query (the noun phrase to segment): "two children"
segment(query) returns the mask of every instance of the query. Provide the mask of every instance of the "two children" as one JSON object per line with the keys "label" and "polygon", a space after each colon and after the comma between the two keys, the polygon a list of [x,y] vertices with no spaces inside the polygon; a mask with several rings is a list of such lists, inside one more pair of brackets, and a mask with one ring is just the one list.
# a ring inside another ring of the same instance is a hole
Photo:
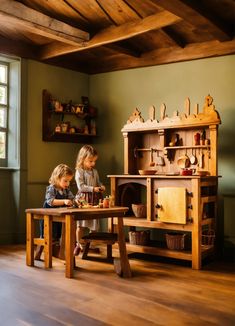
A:
{"label": "two children", "polygon": [[[84,145],[80,150],[77,157],[76,164],[75,180],[77,185],[78,190],[75,198],[79,201],[84,200],[94,205],[98,204],[100,198],[102,198],[102,192],[105,191],[105,186],[100,182],[98,171],[94,168],[98,157],[97,151],[91,145]],[[74,175],[72,170],[66,164],[59,164],[54,170],[49,180],[50,185],[46,189],[45,201],[43,207],[48,207],[72,206],[74,197],[69,188],[70,182]],[[95,219],[91,220],[77,221],[76,240],[77,242],[74,251],[74,255],[78,255],[82,247],[81,239],[84,235],[87,228],[91,231],[97,231],[99,227],[99,221]],[[53,238],[58,239],[61,235],[61,223],[53,223]],[[43,237],[43,223],[40,223],[40,236]]]}

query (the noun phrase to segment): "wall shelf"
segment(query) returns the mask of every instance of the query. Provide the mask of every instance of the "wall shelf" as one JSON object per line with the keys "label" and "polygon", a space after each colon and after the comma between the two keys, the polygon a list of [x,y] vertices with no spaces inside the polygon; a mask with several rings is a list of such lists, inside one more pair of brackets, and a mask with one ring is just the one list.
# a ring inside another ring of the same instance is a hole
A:
{"label": "wall shelf", "polygon": [[[96,132],[96,127],[92,129],[92,123],[95,124],[94,115],[85,112],[81,113],[62,111],[56,111],[51,108],[52,95],[46,90],[43,90],[42,95],[42,137],[43,141],[54,142],[63,142],[80,143],[84,143],[88,142],[91,143],[94,137],[97,137]],[[67,118],[69,123],[74,118],[78,121],[73,121],[73,125],[71,122],[71,128],[75,124],[79,124],[79,122],[86,126],[87,130],[86,132],[76,132],[76,128],[74,132],[65,132],[61,131],[59,132],[55,132],[56,125],[62,125]]]}

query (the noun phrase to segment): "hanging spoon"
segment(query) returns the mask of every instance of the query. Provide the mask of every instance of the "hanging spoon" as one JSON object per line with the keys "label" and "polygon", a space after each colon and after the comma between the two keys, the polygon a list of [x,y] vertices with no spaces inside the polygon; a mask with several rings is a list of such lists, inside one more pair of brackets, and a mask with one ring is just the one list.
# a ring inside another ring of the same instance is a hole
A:
{"label": "hanging spoon", "polygon": [[193,166],[194,165],[197,163],[197,159],[195,155],[193,153],[193,147],[192,149],[192,153],[190,157],[190,162]]}

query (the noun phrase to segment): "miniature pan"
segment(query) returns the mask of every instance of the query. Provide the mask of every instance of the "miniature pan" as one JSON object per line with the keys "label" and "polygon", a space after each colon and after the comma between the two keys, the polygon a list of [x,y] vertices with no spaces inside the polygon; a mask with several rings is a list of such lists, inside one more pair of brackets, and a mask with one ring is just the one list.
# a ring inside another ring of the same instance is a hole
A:
{"label": "miniature pan", "polygon": [[187,155],[187,154],[180,156],[177,161],[177,164],[180,168],[184,169],[189,167],[190,165],[190,160],[188,156]]}

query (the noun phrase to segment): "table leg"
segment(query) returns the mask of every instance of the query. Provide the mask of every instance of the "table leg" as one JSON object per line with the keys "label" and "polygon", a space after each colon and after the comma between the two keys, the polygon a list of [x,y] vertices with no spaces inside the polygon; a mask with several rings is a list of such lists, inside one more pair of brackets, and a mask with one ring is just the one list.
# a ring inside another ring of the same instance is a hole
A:
{"label": "table leg", "polygon": [[26,265],[29,266],[34,266],[34,223],[35,225],[34,221],[33,214],[29,213],[27,213],[26,216]]}
{"label": "table leg", "polygon": [[131,277],[131,271],[129,262],[127,254],[126,247],[125,239],[123,227],[123,219],[124,218],[120,217],[118,219],[118,240],[120,259],[121,269],[123,277],[127,278]]}
{"label": "table leg", "polygon": [[44,260],[45,268],[51,268],[52,266],[52,217],[47,215],[44,215]]}
{"label": "table leg", "polygon": [[74,262],[74,258],[73,253],[75,245],[75,238],[76,224],[73,216],[69,215],[65,215],[65,249],[66,267],[65,276],[68,278],[72,278],[73,276]]}
{"label": "table leg", "polygon": [[59,258],[60,259],[65,260],[65,223],[62,223],[62,229],[60,243]]}

